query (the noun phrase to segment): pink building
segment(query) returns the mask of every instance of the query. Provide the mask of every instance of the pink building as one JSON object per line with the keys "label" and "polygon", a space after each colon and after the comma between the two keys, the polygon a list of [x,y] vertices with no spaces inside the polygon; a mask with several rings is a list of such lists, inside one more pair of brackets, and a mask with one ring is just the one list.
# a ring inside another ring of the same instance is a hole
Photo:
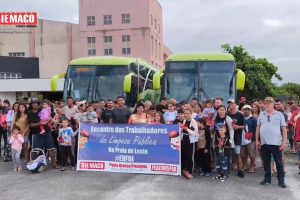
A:
{"label": "pink building", "polygon": [[95,56],[108,55],[121,56],[140,57],[149,61],[159,67],[164,67],[164,60],[171,52],[164,46],[163,39],[163,31],[162,8],[157,0],[79,0],[79,33],[81,50],[80,55],[85,56]]}

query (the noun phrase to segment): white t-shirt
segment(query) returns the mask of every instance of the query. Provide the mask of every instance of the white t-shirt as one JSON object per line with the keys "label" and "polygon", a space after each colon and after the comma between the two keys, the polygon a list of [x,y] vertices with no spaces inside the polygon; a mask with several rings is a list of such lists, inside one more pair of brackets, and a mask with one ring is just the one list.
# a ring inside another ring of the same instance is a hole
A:
{"label": "white t-shirt", "polygon": [[70,118],[74,118],[76,113],[77,113],[79,112],[77,106],[74,106],[70,108],[67,106],[66,105],[63,109],[63,115],[64,113],[66,117],[70,119]]}

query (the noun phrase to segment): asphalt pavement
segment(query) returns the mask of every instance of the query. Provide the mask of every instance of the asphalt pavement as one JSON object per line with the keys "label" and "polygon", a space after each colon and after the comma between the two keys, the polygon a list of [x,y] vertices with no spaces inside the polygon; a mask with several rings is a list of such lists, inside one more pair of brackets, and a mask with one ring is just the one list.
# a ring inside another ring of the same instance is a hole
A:
{"label": "asphalt pavement", "polygon": [[278,200],[282,199],[287,200],[295,200],[300,199],[300,178],[298,166],[295,165],[296,158],[295,154],[287,156],[286,180],[287,188],[283,189],[278,186],[276,178],[273,178],[272,185],[262,186],[258,183],[263,179],[263,169],[257,167],[256,174],[246,174],[245,178],[238,178],[235,171],[232,172],[228,181],[224,183],[213,179],[196,175],[193,180],[187,180],[181,177],[177,177],[161,175],[147,175],[100,172],[74,172],[69,168],[63,172],[53,169],[49,166],[44,172],[36,174],[32,174],[27,171],[17,172],[12,172],[12,162],[5,163],[0,159],[0,200],[32,200],[36,199],[43,200],[88,200],[92,199],[115,200],[129,200],[133,199],[138,200],[158,200],[162,199],[167,200],[198,200],[202,199],[217,200]]}

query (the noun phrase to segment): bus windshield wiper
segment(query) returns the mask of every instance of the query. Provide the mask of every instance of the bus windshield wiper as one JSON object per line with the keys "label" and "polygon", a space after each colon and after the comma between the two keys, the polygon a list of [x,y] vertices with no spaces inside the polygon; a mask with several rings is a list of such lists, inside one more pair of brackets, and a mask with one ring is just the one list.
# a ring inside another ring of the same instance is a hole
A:
{"label": "bus windshield wiper", "polygon": [[97,99],[102,99],[101,94],[98,87],[99,85],[99,79],[100,77],[96,79],[96,84],[95,82],[96,85],[95,92],[95,96],[96,100],[98,96],[99,98]]}
{"label": "bus windshield wiper", "polygon": [[229,91],[229,95],[232,95],[233,91],[233,81],[235,76],[237,72],[237,70],[235,70],[232,75],[230,82]]}
{"label": "bus windshield wiper", "polygon": [[91,85],[91,81],[90,79],[88,87],[81,97],[81,100],[85,100],[85,96],[87,101],[88,99],[88,98],[90,91]]}
{"label": "bus windshield wiper", "polygon": [[202,83],[202,78],[200,81],[199,90],[204,96],[206,99],[209,99],[209,97],[205,91],[203,90]]}

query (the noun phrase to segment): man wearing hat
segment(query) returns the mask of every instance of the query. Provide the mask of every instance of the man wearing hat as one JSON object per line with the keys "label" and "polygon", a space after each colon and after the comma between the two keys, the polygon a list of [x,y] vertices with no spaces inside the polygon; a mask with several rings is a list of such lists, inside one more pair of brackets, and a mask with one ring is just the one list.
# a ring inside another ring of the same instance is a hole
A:
{"label": "man wearing hat", "polygon": [[261,185],[266,185],[271,183],[271,155],[273,155],[276,164],[278,175],[277,177],[279,186],[286,189],[286,185],[284,179],[285,178],[282,159],[282,153],[286,146],[287,135],[287,131],[286,127],[287,125],[284,116],[281,112],[274,110],[275,100],[271,97],[265,97],[264,103],[265,111],[261,112],[258,118],[256,133],[256,148],[261,150],[262,154],[262,158],[264,163],[264,173],[265,171],[264,179],[261,183]]}
{"label": "man wearing hat", "polygon": [[40,109],[40,103],[37,99],[33,99],[30,103],[30,109],[28,112],[28,120],[30,128],[30,133],[32,136],[32,147],[33,149],[38,148],[42,149],[45,147],[47,150],[51,159],[52,164],[54,168],[58,168],[56,162],[55,148],[51,131],[49,127],[45,126],[45,134],[40,134],[40,128],[39,130],[40,125],[46,125],[49,121],[47,122],[41,122],[40,119],[39,115]]}

